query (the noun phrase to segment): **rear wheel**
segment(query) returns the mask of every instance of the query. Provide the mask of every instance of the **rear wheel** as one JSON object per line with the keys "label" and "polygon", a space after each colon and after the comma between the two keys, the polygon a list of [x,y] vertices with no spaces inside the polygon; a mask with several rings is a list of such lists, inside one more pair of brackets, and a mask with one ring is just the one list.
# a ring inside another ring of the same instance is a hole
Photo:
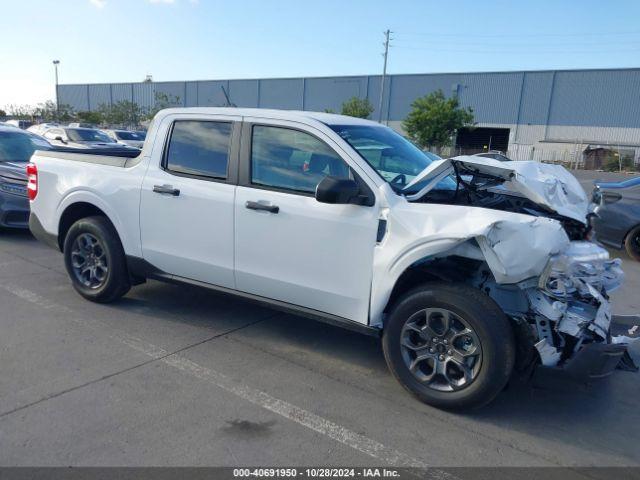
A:
{"label": "rear wheel", "polygon": [[64,244],[64,251],[65,265],[74,287],[83,297],[94,302],[107,303],[114,301],[126,294],[130,288],[130,283],[127,271],[125,255],[117,233],[112,225],[104,216],[94,216],[81,219],[74,223],[68,231]]}
{"label": "rear wheel", "polygon": [[625,240],[625,249],[628,255],[636,261],[640,261],[640,226],[637,226],[629,232]]}
{"label": "rear wheel", "polygon": [[515,358],[515,344],[512,329],[506,316],[492,300],[481,292],[470,287],[440,284],[427,284],[405,294],[392,309],[383,335],[383,348],[389,368],[402,385],[424,402],[440,408],[457,409],[480,407],[491,401],[505,386],[511,374]]}

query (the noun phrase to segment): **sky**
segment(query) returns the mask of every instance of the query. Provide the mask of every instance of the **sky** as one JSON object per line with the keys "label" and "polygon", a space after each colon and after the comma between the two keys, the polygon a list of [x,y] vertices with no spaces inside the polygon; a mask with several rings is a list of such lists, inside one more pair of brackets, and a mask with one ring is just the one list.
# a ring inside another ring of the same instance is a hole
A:
{"label": "sky", "polygon": [[55,98],[53,59],[59,59],[59,83],[141,82],[149,74],[156,81],[379,74],[382,70],[383,30],[392,29],[388,73],[414,73],[554,69],[640,67],[640,3],[636,0],[481,0],[433,1],[427,0],[51,0],[0,0],[0,106],[11,104],[33,104]]}

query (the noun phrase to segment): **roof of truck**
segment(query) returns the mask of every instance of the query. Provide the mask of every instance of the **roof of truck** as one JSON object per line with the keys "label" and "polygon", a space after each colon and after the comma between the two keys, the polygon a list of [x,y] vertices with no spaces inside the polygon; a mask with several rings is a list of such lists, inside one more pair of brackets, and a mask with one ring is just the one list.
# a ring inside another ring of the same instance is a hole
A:
{"label": "roof of truck", "polygon": [[379,126],[380,124],[371,120],[330,113],[308,111],[286,110],[251,108],[219,107],[189,107],[185,108],[171,108],[159,111],[158,116],[164,116],[169,114],[182,113],[186,113],[218,115],[235,115],[251,117],[261,117],[288,120],[314,120],[329,125],[358,125]]}

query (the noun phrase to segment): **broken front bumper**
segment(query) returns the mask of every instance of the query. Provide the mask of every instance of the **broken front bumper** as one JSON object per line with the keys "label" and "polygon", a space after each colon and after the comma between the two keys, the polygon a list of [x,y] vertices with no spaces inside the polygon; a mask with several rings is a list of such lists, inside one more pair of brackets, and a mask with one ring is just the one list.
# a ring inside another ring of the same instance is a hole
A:
{"label": "broken front bumper", "polygon": [[616,369],[631,371],[639,371],[628,351],[628,345],[640,338],[640,315],[631,316],[613,316],[610,331],[611,343],[592,343],[584,346],[561,366],[547,367],[541,367],[553,370],[563,372],[575,380],[583,382],[587,382],[608,376]]}
{"label": "broken front bumper", "polygon": [[617,368],[623,358],[627,349],[627,345],[615,344],[593,343],[583,347],[561,367],[556,367],[565,372],[573,378],[580,381],[589,381],[608,376]]}
{"label": "broken front bumper", "polygon": [[635,366],[627,352],[627,345],[635,340],[639,329],[640,317],[631,319],[636,323],[629,323],[630,316],[625,319],[622,327],[617,325],[616,318],[611,315],[608,293],[619,286],[623,278],[619,260],[610,260],[608,252],[599,246],[589,242],[573,242],[565,251],[551,259],[536,289],[528,289],[527,294],[530,307],[534,315],[538,340],[535,344],[542,366],[565,372],[573,378],[587,381],[607,376],[621,364],[626,365],[628,370]]}

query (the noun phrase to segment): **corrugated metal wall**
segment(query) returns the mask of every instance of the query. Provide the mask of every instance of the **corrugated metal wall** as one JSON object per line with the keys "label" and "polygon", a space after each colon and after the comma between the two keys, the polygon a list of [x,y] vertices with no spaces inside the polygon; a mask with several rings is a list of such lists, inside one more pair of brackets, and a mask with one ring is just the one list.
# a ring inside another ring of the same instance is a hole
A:
{"label": "corrugated metal wall", "polygon": [[[640,128],[640,69],[605,70],[515,72],[406,75],[392,75],[386,80],[382,118],[391,121],[402,121],[411,109],[411,103],[418,97],[441,88],[446,95],[458,94],[462,105],[473,108],[477,123],[565,126]],[[97,109],[103,103],[113,103],[123,100],[133,101],[145,108],[152,107],[156,93],[165,93],[184,106],[220,106],[226,103],[222,87],[226,89],[232,102],[241,107],[256,107],[323,111],[328,108],[339,112],[342,102],[353,96],[368,98],[376,108],[371,118],[377,119],[380,90],[380,76],[201,81],[82,85],[60,85],[60,103],[69,104],[77,110]]]}

